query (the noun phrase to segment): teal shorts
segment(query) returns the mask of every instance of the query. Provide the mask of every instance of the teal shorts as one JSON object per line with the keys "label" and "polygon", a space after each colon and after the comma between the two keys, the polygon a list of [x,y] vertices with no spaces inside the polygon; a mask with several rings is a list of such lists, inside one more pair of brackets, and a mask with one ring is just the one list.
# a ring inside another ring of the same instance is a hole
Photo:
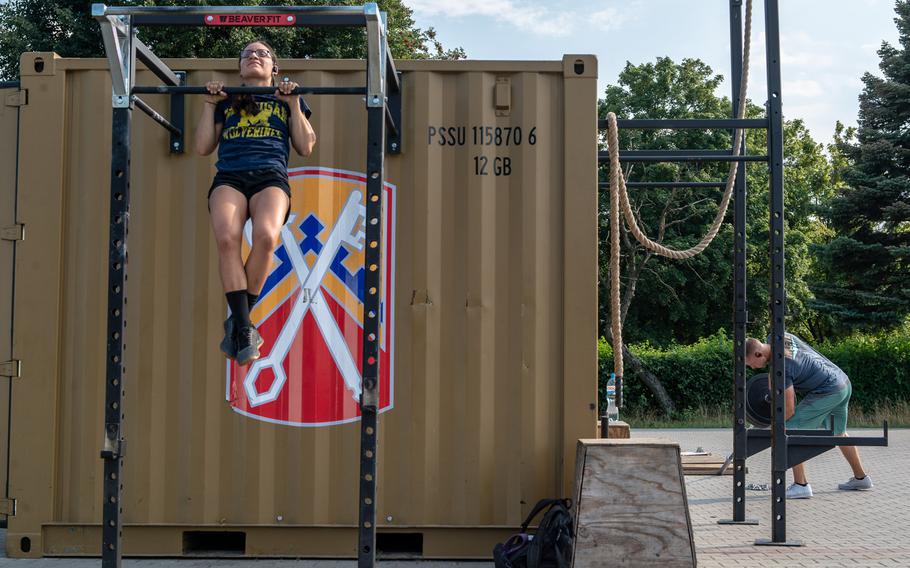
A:
{"label": "teal shorts", "polygon": [[852,386],[848,380],[845,387],[839,391],[825,395],[817,395],[809,394],[802,399],[797,406],[794,414],[786,423],[786,429],[828,429],[830,424],[828,416],[833,416],[834,420],[833,427],[834,436],[846,433],[849,400],[852,394]]}

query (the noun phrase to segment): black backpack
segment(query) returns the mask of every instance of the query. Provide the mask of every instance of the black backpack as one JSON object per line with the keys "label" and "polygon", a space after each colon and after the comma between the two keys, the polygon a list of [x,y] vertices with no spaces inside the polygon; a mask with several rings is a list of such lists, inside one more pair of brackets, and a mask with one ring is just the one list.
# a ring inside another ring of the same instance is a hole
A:
{"label": "black backpack", "polygon": [[[521,533],[512,536],[506,542],[495,544],[493,555],[496,568],[569,568],[573,551],[574,529],[574,521],[570,511],[572,504],[571,499],[544,499],[537,503],[521,526]],[[528,527],[536,516],[546,510],[536,532],[532,535],[527,533]]]}

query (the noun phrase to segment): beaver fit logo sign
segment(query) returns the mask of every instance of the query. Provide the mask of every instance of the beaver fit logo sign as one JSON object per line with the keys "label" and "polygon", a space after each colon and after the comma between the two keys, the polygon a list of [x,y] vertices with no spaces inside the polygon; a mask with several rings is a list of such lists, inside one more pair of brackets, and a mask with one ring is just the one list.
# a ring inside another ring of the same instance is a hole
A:
{"label": "beaver fit logo sign", "polygon": [[[264,339],[260,359],[244,366],[228,361],[226,398],[236,412],[257,420],[300,427],[328,426],[358,420],[362,362],[366,201],[366,177],[360,173],[322,168],[302,168],[289,171],[292,194],[290,218],[281,231],[280,244],[274,252],[270,272],[250,317]],[[381,263],[380,334],[380,413],[393,407],[393,292],[395,187],[387,183],[382,190],[383,242]],[[252,224],[247,223],[243,246],[249,251]]]}

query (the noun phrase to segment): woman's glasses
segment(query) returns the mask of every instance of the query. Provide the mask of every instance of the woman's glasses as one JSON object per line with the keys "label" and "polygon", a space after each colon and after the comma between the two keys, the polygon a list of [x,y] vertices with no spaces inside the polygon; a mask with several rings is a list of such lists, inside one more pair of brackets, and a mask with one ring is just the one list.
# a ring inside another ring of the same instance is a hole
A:
{"label": "woman's glasses", "polygon": [[246,59],[250,57],[255,54],[260,58],[265,58],[270,56],[271,54],[268,49],[261,48],[259,49],[253,49],[243,50],[240,55],[241,59]]}

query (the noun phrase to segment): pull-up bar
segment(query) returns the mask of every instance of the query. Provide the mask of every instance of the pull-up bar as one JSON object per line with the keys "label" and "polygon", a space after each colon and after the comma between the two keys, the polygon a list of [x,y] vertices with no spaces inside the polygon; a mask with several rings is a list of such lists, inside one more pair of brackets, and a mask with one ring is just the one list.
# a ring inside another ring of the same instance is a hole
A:
{"label": "pull-up bar", "polygon": [[[205,95],[210,94],[206,87],[198,86],[137,86],[132,89],[132,94],[182,94]],[[305,94],[322,95],[366,95],[366,87],[298,87],[288,93],[299,95]],[[228,95],[239,94],[252,94],[267,95],[275,93],[277,87],[257,87],[243,86],[233,87],[225,86],[221,90]]]}
{"label": "pull-up bar", "polygon": [[[210,93],[206,87],[192,86],[165,86],[137,86],[132,88],[133,100],[139,108],[177,137],[182,139],[183,133],[181,116],[179,126],[173,124],[135,95],[140,94],[169,94],[173,96],[179,96],[187,94],[198,95],[205,95]],[[400,132],[398,124],[400,117],[400,97],[393,97],[385,111],[386,124],[388,128],[391,141],[389,145],[390,153],[400,153],[400,143],[394,140],[400,139]],[[365,87],[298,87],[288,94],[337,95],[365,95],[367,91]],[[276,91],[276,87],[243,87],[223,87],[222,91],[228,95],[239,94],[256,94],[265,95],[272,94]]]}
{"label": "pull-up bar", "polygon": [[299,27],[332,26],[354,27],[367,25],[367,8],[376,4],[367,4],[363,6],[157,6],[107,6],[103,4],[93,4],[92,16],[131,16],[135,25],[177,25],[200,26],[295,26]]}
{"label": "pull-up bar", "polygon": [[[742,128],[747,129],[768,129],[768,118],[746,119],[735,118],[731,119],[699,119],[618,119],[617,124],[620,129],[732,129]],[[598,128],[604,131],[607,127],[607,120],[598,120]]]}
{"label": "pull-up bar", "polygon": [[[351,26],[367,28],[366,87],[298,87],[294,94],[337,95],[365,95],[367,125],[366,172],[366,241],[371,244],[364,253],[364,309],[361,378],[361,445],[359,469],[359,515],[357,537],[358,566],[371,568],[375,563],[379,384],[379,352],[380,272],[374,268],[381,264],[383,231],[382,214],[385,151],[400,153],[401,85],[387,42],[386,18],[374,2],[360,6],[320,7],[308,6],[135,6],[109,7],[103,4],[92,4],[92,14],[100,24],[111,73],[112,95],[112,142],[108,283],[107,352],[104,436],[101,456],[104,461],[102,524],[102,567],[121,568],[123,464],[126,442],[123,436],[123,391],[127,248],[130,196],[130,138],[132,111],[135,106],[172,133],[171,152],[182,152],[184,94],[208,94],[206,87],[185,85],[184,72],[174,72],[136,36],[140,25],[243,26]],[[140,94],[170,94],[172,116],[170,121],[135,95]],[[136,59],[144,63],[163,83],[159,86],[135,86]],[[273,94],[275,87],[224,87],[226,94]]]}

